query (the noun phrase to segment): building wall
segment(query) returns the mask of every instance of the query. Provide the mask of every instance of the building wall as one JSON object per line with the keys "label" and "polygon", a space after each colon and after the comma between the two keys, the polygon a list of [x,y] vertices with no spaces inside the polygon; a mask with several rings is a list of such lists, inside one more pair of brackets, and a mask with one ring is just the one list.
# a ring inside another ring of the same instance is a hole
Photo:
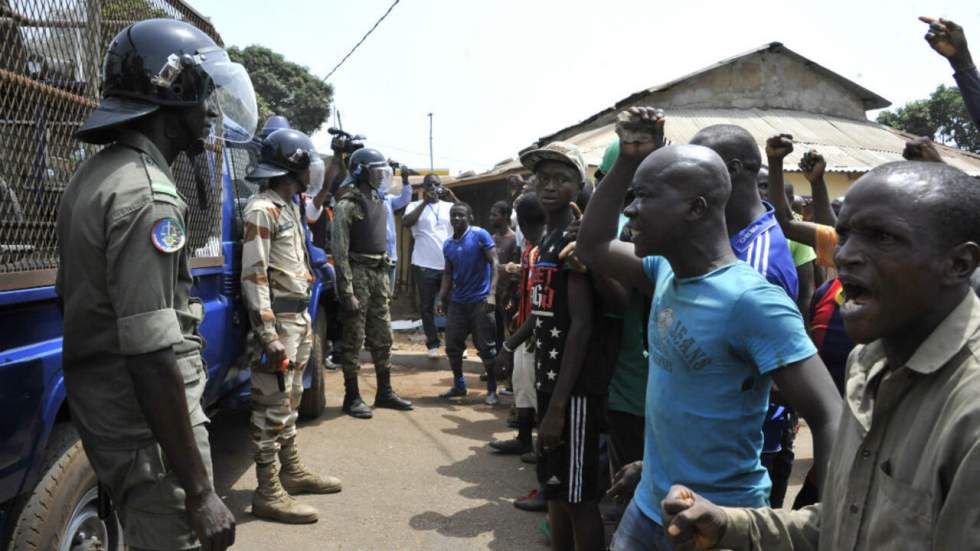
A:
{"label": "building wall", "polygon": [[[849,188],[861,175],[857,173],[835,173],[827,173],[824,178],[828,188],[828,193],[831,200],[844,196]],[[802,174],[798,172],[784,172],[785,181],[792,183],[794,187],[794,192],[798,195],[812,195],[810,184]]]}

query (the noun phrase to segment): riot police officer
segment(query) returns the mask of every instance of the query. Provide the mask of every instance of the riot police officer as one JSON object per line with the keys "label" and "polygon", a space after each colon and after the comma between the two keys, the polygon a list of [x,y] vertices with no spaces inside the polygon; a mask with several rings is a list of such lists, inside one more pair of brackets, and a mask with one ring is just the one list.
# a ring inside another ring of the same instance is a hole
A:
{"label": "riot police officer", "polygon": [[259,162],[248,175],[247,179],[266,181],[266,187],[250,199],[244,211],[244,235],[242,251],[242,288],[252,327],[252,342],[257,347],[251,375],[252,433],[258,487],[252,497],[252,515],[288,523],[314,523],[318,517],[316,509],[292,499],[291,494],[308,493],[325,494],[341,491],[341,481],[333,477],[322,477],[308,470],[300,460],[295,438],[299,404],[303,390],[302,375],[311,352],[313,333],[309,313],[311,284],[314,280],[305,241],[305,225],[296,196],[309,188],[311,177],[323,180],[322,163],[309,137],[295,129],[280,129],[270,133],[262,142]]}
{"label": "riot police officer", "polygon": [[235,518],[214,491],[206,420],[200,401],[206,380],[198,328],[203,316],[202,304],[189,296],[192,282],[187,255],[186,204],[177,187],[170,167],[180,152],[199,159],[219,109],[238,137],[247,140],[254,131],[257,114],[251,83],[244,68],[229,61],[227,54],[207,35],[184,21],[158,19],[138,22],[121,31],[108,46],[103,67],[103,99],[75,136],[83,142],[109,145],[77,169],[62,197],[57,225],[60,262],[56,287],[64,313],[63,369],[69,406],[90,463],[115,504],[129,549],[186,549],[200,545],[207,549],[225,549],[234,543]]}
{"label": "riot police officer", "polygon": [[377,385],[374,407],[402,410],[412,410],[411,402],[400,398],[390,385],[390,359],[392,340],[389,309],[390,291],[390,260],[387,255],[386,212],[384,197],[391,185],[393,171],[383,155],[375,149],[364,148],[356,151],[350,156],[348,169],[353,185],[338,201],[334,209],[331,249],[338,274],[338,295],[347,316],[342,336],[341,359],[345,383],[343,411],[356,418],[372,418],[373,412],[360,396],[357,375],[361,345],[365,342],[374,362]]}

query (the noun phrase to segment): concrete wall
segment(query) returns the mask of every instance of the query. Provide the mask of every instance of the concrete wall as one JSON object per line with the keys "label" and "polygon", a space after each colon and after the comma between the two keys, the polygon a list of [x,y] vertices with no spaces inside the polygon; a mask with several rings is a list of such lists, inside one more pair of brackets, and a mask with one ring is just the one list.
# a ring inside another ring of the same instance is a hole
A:
{"label": "concrete wall", "polygon": [[[828,173],[825,177],[828,189],[828,193],[831,200],[844,196],[849,188],[861,175],[856,173]],[[802,173],[796,172],[784,173],[785,181],[792,183],[794,187],[794,192],[798,195],[812,195],[809,182],[806,180]]]}

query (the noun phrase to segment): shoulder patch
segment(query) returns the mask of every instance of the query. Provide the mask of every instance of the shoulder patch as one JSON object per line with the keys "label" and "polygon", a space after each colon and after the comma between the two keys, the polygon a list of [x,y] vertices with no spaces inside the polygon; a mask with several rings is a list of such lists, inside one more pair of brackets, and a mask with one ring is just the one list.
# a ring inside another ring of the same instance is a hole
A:
{"label": "shoulder patch", "polygon": [[167,217],[161,219],[154,223],[151,232],[151,241],[155,248],[160,251],[166,253],[173,253],[182,249],[186,242],[186,232],[181,222],[175,218]]}

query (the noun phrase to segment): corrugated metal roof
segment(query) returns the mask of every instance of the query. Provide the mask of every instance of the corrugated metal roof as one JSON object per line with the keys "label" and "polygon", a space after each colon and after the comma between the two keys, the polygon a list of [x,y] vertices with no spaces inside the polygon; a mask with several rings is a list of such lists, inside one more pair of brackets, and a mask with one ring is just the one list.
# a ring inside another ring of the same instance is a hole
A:
{"label": "corrugated metal roof", "polygon": [[[774,134],[785,133],[793,135],[796,146],[793,153],[785,160],[785,171],[798,171],[797,164],[805,152],[814,149],[820,152],[828,162],[828,172],[851,172],[862,173],[884,163],[903,160],[902,152],[907,141],[916,137],[870,121],[858,121],[798,111],[747,109],[700,109],[668,111],[665,129],[668,139],[673,143],[689,143],[695,134],[703,128],[716,124],[735,124],[744,128],[754,137],[765,160],[765,141]],[[615,139],[614,124],[608,124],[576,135],[567,140],[579,147],[586,161],[593,166],[599,166],[606,147]],[[950,147],[936,145],[944,159],[949,164],[973,176],[980,176],[980,156]],[[485,173],[456,181],[453,185],[465,185],[498,178],[508,173],[521,171],[521,164],[515,160],[510,160]]]}
{"label": "corrugated metal roof", "polygon": [[[905,142],[914,137],[871,121],[857,121],[797,111],[749,109],[743,110],[704,109],[671,111],[667,113],[666,135],[674,143],[688,143],[699,130],[715,124],[734,124],[745,128],[755,139],[760,149],[760,154],[765,158],[765,142],[771,136],[781,133],[792,134],[797,146],[785,162],[786,170],[793,171],[804,153],[812,148],[817,150],[826,158],[830,172],[865,172],[883,163],[901,160]],[[615,139],[614,123],[571,137],[569,141],[579,146],[589,164],[599,165],[606,146]],[[948,163],[974,176],[980,176],[980,156],[945,146],[938,146],[943,157]]]}

